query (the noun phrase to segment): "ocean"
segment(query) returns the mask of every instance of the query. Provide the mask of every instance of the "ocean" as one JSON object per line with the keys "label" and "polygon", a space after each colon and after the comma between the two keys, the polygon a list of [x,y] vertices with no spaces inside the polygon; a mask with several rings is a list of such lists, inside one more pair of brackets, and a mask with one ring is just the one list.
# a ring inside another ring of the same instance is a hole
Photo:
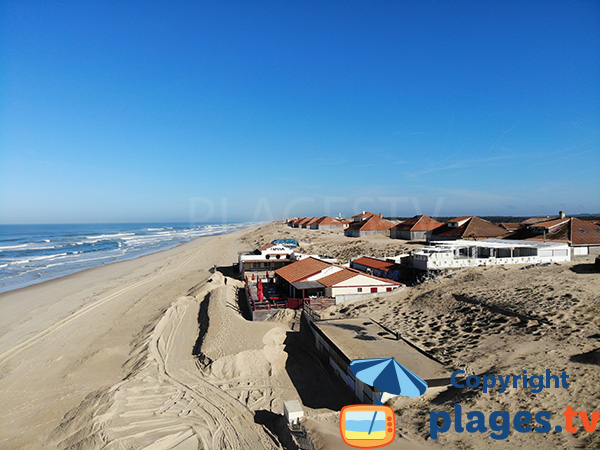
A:
{"label": "ocean", "polygon": [[121,261],[164,250],[199,237],[221,234],[247,227],[251,223],[213,224],[153,223],[137,224],[71,224],[49,225],[0,225],[0,293],[24,287],[71,274],[76,272],[114,262]]}

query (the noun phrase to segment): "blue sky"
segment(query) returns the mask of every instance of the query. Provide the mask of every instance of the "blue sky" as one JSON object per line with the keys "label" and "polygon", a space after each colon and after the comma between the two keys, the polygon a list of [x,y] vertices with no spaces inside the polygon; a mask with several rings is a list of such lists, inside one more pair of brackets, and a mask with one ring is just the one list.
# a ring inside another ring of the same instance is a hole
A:
{"label": "blue sky", "polygon": [[263,220],[297,215],[352,214],[365,209],[389,215],[525,215],[600,212],[600,5],[597,1],[415,2],[350,1],[260,2],[117,2],[35,2],[6,0],[1,3],[0,68],[0,223]]}

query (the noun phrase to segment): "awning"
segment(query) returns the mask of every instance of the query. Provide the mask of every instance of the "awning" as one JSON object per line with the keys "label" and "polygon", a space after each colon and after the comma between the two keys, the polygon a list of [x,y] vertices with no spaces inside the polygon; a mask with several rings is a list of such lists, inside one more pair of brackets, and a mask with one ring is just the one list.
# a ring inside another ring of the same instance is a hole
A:
{"label": "awning", "polygon": [[290,284],[294,287],[299,290],[314,289],[319,289],[324,288],[324,285],[317,281],[301,281]]}

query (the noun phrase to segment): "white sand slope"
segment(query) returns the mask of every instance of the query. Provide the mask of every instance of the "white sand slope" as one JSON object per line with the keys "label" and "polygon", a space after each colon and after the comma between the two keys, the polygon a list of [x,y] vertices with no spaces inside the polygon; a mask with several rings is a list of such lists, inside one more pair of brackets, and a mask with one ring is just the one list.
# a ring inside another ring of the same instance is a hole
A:
{"label": "white sand slope", "polygon": [[[211,292],[228,291],[233,294],[234,287],[224,287],[219,283],[211,283],[195,297],[181,297],[174,302],[148,336],[139,335],[131,359],[127,364],[132,369],[124,381],[97,395],[97,402],[86,401],[70,414],[70,419],[63,422],[55,435],[59,447],[98,445],[105,443],[107,448],[123,449],[128,448],[166,449],[172,448],[239,449],[269,449],[278,447],[262,426],[255,424],[253,413],[235,398],[205,379],[197,359],[192,355],[198,332],[198,318],[201,301],[207,302],[211,301]],[[86,421],[79,426],[77,422],[80,415],[93,417],[93,421]]]}

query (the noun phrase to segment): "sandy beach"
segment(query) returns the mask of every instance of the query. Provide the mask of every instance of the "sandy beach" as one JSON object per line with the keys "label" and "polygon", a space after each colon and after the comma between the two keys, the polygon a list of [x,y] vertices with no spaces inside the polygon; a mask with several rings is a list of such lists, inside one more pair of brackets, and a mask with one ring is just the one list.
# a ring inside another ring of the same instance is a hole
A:
{"label": "sandy beach", "polygon": [[[324,253],[343,259],[363,252],[375,255],[398,254],[420,245],[377,236],[366,239],[346,238],[336,231],[292,230],[280,222],[196,240],[164,252],[89,270],[0,296],[0,447],[12,449],[33,448],[151,448],[256,449],[295,448],[282,416],[284,400],[301,399],[308,417],[305,424],[318,448],[347,449],[339,437],[337,411],[352,400],[331,378],[299,337],[299,312],[282,311],[266,322],[245,321],[236,299],[242,284],[227,274],[239,251],[250,250],[275,238],[298,238],[302,251]],[[597,434],[522,434],[497,443],[484,435],[447,432],[437,442],[429,439],[428,410],[449,410],[455,402],[464,402],[465,408],[487,411],[506,409],[552,410],[554,421],[567,404],[585,411],[598,410],[600,376],[598,356],[600,276],[579,262],[523,270],[519,267],[493,267],[464,270],[453,278],[441,278],[382,297],[336,306],[324,312],[327,317],[369,317],[381,321],[444,362],[450,368],[462,368],[472,373],[512,373],[568,370],[573,382],[571,390],[548,390],[534,396],[523,390],[486,396],[463,390],[433,389],[420,399],[395,399],[391,405],[397,410],[397,439],[389,448],[555,448],[593,447],[598,444]]]}

